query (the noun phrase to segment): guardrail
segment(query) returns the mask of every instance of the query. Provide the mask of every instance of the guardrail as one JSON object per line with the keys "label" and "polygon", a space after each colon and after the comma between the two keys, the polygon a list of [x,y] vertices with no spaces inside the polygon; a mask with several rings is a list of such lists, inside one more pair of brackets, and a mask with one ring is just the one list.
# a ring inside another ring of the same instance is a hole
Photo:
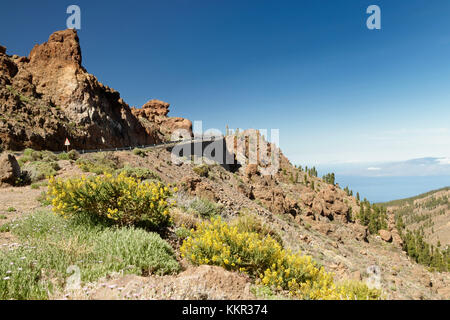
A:
{"label": "guardrail", "polygon": [[[100,149],[81,150],[71,149],[76,151],[81,154],[93,153],[102,152],[107,152],[124,151],[136,149],[143,149],[163,147],[174,144],[184,143],[188,143],[207,142],[214,141],[218,138],[224,138],[222,137],[210,137],[208,138],[200,138],[188,139],[173,141],[164,142],[156,144],[136,146],[129,146],[116,148]],[[24,151],[20,152],[12,152],[14,155],[19,156],[23,155]],[[67,151],[51,151],[52,153],[57,154],[65,153]]]}

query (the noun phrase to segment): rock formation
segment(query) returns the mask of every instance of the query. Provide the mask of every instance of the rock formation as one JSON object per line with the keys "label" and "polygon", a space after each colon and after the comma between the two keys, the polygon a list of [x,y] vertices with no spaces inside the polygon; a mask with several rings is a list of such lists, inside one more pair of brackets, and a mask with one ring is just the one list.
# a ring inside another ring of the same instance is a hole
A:
{"label": "rock formation", "polygon": [[69,29],[53,33],[47,42],[34,47],[28,57],[8,56],[5,48],[0,46],[0,108],[2,115],[0,119],[0,144],[4,149],[19,150],[29,147],[36,149],[62,150],[66,137],[70,139],[72,147],[78,149],[93,149],[143,145],[161,142],[170,132],[180,127],[191,130],[190,120],[168,117],[168,104],[146,104],[144,114],[151,114],[155,117],[141,117],[144,121],[138,120],[127,103],[123,101],[118,92],[101,83],[83,68],[81,50],[76,30]]}
{"label": "rock formation", "polygon": [[149,101],[143,105],[141,109],[133,108],[131,110],[134,116],[139,119],[141,123],[149,134],[151,134],[157,130],[162,135],[161,139],[170,140],[171,134],[180,129],[186,131],[192,137],[192,123],[190,120],[178,117],[168,117],[170,104],[159,100],[154,99]]}
{"label": "rock formation", "polygon": [[15,185],[20,177],[21,173],[20,167],[15,157],[10,154],[4,153],[0,155],[0,187],[6,185]]}

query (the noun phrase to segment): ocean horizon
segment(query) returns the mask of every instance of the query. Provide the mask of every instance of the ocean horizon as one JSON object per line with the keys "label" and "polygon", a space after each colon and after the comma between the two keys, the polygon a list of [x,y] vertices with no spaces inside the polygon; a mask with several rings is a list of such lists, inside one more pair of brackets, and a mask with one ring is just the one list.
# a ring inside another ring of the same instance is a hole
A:
{"label": "ocean horizon", "polygon": [[353,192],[356,197],[356,192],[359,192],[361,199],[368,198],[366,199],[373,203],[384,202],[412,197],[426,192],[450,186],[450,176],[400,176],[378,177],[353,176],[347,175],[342,175],[336,174],[336,181],[342,189],[348,186]]}

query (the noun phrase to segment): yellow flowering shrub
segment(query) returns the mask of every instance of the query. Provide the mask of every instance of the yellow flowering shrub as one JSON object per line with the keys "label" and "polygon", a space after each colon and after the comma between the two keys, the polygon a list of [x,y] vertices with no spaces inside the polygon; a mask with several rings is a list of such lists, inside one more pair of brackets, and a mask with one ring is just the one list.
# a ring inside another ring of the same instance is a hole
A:
{"label": "yellow flowering shrub", "polygon": [[65,180],[49,178],[48,197],[52,202],[54,212],[66,217],[81,216],[86,216],[94,221],[120,225],[135,225],[153,229],[160,229],[168,226],[171,222],[168,199],[171,195],[171,190],[161,183],[144,182],[122,173],[116,176],[107,173],[102,176],[88,178],[84,177]]}
{"label": "yellow flowering shrub", "polygon": [[[378,298],[379,294],[355,295],[351,286],[336,286],[332,274],[326,272],[323,267],[319,267],[310,256],[303,256],[300,252],[294,253],[283,248],[281,244],[268,235],[264,237],[255,232],[239,232],[238,226],[231,226],[219,218],[214,218],[209,222],[202,222],[197,229],[191,231],[191,236],[186,239],[180,249],[183,256],[195,264],[204,264],[217,265],[229,270],[245,272],[251,276],[259,279],[265,285],[280,291],[287,291],[290,295],[302,299],[361,299]],[[360,287],[358,292],[363,292]]]}

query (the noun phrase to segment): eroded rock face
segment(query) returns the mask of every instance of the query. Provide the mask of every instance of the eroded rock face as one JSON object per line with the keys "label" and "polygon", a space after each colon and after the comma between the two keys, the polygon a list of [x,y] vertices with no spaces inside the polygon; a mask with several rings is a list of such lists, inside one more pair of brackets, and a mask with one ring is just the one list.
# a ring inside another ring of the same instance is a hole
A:
{"label": "eroded rock face", "polygon": [[4,153],[0,155],[0,187],[10,185],[15,185],[17,180],[21,177],[21,172],[20,167],[15,157],[10,154]]}
{"label": "eroded rock face", "polygon": [[192,122],[187,119],[176,117],[168,117],[170,104],[159,100],[154,99],[149,101],[143,105],[141,109],[131,108],[132,112],[135,117],[140,120],[141,123],[146,130],[155,131],[155,126],[158,128],[157,133],[162,139],[170,140],[172,134],[177,130],[183,130],[190,136],[192,136]]}
{"label": "eroded rock face", "polygon": [[386,230],[379,230],[379,234],[382,240],[386,242],[392,242],[393,239],[392,234],[392,233]]}
{"label": "eroded rock face", "polygon": [[[47,42],[34,47],[28,57],[11,57],[5,54],[6,50],[0,49],[0,110],[2,114],[0,121],[0,144],[6,149],[19,150],[29,147],[36,149],[62,150],[66,138],[70,139],[72,147],[78,149],[101,149],[129,146],[145,145],[160,142],[165,138],[164,132],[183,126],[189,128],[190,121],[180,118],[168,118],[168,104],[161,103],[153,112],[158,117],[149,119],[145,125],[138,120],[127,103],[120,96],[119,92],[104,85],[82,67],[82,57],[78,36],[75,30],[70,29],[53,33]],[[153,103],[152,110],[157,106]]]}

